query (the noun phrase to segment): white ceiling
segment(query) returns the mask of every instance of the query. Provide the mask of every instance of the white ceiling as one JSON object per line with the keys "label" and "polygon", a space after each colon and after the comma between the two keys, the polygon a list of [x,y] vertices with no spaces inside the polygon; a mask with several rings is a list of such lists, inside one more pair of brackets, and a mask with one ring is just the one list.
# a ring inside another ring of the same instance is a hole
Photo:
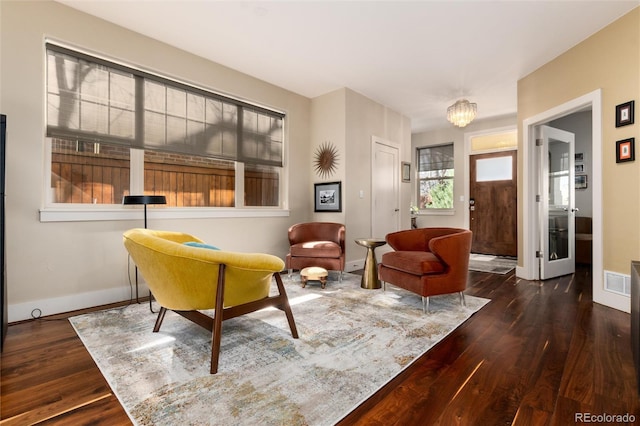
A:
{"label": "white ceiling", "polygon": [[474,0],[452,1],[310,1],[116,0],[59,0],[64,4],[305,96],[312,98],[345,86],[409,117],[413,132],[446,126],[446,108],[462,97],[478,104],[478,119],[516,113],[517,81],[639,5],[640,0],[628,1],[563,0],[547,1],[492,1]]}

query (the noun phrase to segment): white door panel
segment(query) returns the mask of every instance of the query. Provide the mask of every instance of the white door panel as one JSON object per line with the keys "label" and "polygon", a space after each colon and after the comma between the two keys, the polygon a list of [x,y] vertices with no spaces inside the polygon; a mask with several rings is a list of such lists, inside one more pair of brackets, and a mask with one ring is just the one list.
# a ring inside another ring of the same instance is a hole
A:
{"label": "white door panel", "polygon": [[373,148],[372,175],[372,237],[379,238],[384,238],[386,234],[399,230],[400,217],[399,202],[399,149],[393,146],[374,139]]}
{"label": "white door panel", "polygon": [[575,205],[575,137],[573,133],[543,125],[539,127],[539,138],[542,142],[539,148],[539,163],[541,167],[540,194],[541,239],[540,244],[541,249],[540,276],[542,280],[564,275],[575,273]]}

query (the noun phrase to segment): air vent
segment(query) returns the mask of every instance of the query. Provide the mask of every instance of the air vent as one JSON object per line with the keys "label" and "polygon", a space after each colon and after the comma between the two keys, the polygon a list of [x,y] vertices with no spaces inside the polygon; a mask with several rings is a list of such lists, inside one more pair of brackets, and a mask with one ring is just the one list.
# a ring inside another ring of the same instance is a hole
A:
{"label": "air vent", "polygon": [[605,285],[605,290],[615,293],[627,296],[630,296],[630,276],[609,271],[604,271]]}

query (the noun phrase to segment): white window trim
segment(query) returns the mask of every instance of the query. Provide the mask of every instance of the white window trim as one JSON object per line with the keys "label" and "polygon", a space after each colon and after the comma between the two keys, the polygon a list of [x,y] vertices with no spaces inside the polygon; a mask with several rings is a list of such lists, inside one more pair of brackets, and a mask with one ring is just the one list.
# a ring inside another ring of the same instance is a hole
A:
{"label": "white window trim", "polygon": [[[195,219],[218,218],[247,218],[286,217],[290,216],[290,210],[278,208],[242,208],[205,208],[199,207],[183,208],[150,206],[147,211],[148,219]],[[108,206],[96,206],[96,208],[79,207],[75,208],[49,208],[41,209],[39,213],[40,222],[60,222],[138,220],[143,221],[142,207],[134,206],[127,207],[123,206],[112,205]]]}

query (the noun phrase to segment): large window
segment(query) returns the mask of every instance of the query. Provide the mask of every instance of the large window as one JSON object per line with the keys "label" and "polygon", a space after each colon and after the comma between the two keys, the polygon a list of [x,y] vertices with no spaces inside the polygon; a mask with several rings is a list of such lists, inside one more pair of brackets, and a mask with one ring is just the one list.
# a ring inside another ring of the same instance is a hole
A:
{"label": "large window", "polygon": [[453,209],[453,203],[454,161],[453,149],[454,149],[453,143],[443,145],[418,148],[417,152],[418,174],[419,182],[418,189],[419,209],[423,210],[436,209]]}
{"label": "large window", "polygon": [[[47,43],[47,134],[51,150],[50,201],[54,203],[83,204],[121,204],[123,195],[142,193],[152,195],[166,195],[168,206],[185,207],[277,207],[281,205],[281,170],[283,165],[284,115],[267,109],[55,45]],[[144,155],[132,155],[137,150]]]}

